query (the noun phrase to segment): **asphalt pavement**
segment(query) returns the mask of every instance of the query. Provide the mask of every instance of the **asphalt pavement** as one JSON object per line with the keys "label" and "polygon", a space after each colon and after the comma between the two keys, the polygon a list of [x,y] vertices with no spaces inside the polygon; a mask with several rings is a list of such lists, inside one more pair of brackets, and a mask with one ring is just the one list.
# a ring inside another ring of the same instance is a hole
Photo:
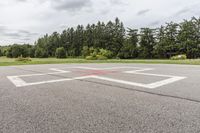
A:
{"label": "asphalt pavement", "polygon": [[100,133],[104,132],[117,133],[200,133],[200,66],[186,65],[143,64],[56,64],[54,65],[34,65],[20,66],[0,67],[0,133],[91,133]]}

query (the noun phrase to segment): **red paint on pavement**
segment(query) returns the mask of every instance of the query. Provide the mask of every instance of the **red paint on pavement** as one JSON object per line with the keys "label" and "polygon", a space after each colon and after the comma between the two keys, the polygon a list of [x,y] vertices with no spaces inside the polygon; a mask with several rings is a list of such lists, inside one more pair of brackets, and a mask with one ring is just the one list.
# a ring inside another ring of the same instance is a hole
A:
{"label": "red paint on pavement", "polygon": [[[119,71],[114,71],[110,70],[112,71],[104,70],[84,70],[82,71],[78,70],[80,71],[76,71],[74,72],[83,73],[80,75],[85,76],[96,75],[104,75],[112,73],[116,73]],[[83,74],[84,75],[82,75],[82,74]]]}

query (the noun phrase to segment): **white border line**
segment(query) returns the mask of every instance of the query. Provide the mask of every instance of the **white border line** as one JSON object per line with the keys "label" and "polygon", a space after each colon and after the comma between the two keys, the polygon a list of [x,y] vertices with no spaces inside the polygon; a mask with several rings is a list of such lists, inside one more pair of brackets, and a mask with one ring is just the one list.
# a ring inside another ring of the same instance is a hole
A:
{"label": "white border line", "polygon": [[110,78],[99,76],[94,76],[93,78],[99,79],[102,80],[114,82],[128,85],[141,87],[148,88],[149,88],[148,85],[140,83],[133,82],[121,80]]}
{"label": "white border line", "polygon": [[56,80],[52,80],[39,82],[31,83],[26,83],[22,85],[17,86],[20,87],[21,87],[24,86],[22,87],[26,86],[39,85],[41,84],[54,83],[66,81],[78,80],[83,79],[89,78],[93,78],[93,76],[83,76],[81,77],[69,78],[65,78]]}
{"label": "white border line", "polygon": [[51,68],[50,70],[55,71],[57,72],[38,74],[32,74],[13,76],[7,76],[8,79],[17,87],[21,87],[34,85],[38,85],[43,84],[60,82],[67,81],[77,80],[82,79],[93,78],[102,80],[107,81],[123,84],[140,87],[152,89],[163,86],[169,84],[185,79],[186,77],[175,76],[171,75],[156,74],[150,73],[142,73],[140,72],[154,70],[153,68],[148,68],[130,67],[119,67],[101,68],[100,68],[81,67],[81,66],[79,67],[64,67],[67,68],[73,68],[91,70],[108,70],[119,69],[128,68],[137,69],[139,70],[125,71],[122,73],[132,74],[150,76],[165,77],[168,79],[163,80],[148,84],[139,83],[135,82],[128,81],[116,79],[100,76],[92,75],[88,76],[84,76],[71,78],[66,78],[54,80],[50,80],[38,82],[28,83],[21,79],[21,77],[25,77],[36,76],[59,74],[66,73],[70,73],[70,71],[67,71],[55,68]]}
{"label": "white border line", "polygon": [[20,78],[18,77],[20,76],[8,76],[7,78],[17,87],[21,87],[26,85],[27,83],[23,80]]}
{"label": "white border line", "polygon": [[177,77],[174,77],[164,80],[156,82],[149,84],[148,83],[148,88],[152,89],[156,88],[169,84],[176,82],[180,80],[182,80],[186,78],[187,77],[181,77],[175,76]]}

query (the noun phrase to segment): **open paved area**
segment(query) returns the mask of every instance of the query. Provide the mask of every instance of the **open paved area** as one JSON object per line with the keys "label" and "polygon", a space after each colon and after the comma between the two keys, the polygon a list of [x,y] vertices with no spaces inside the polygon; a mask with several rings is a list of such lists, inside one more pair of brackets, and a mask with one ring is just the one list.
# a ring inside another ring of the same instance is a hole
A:
{"label": "open paved area", "polygon": [[200,132],[200,66],[180,65],[167,65],[133,64],[61,64],[57,65],[36,65],[22,66],[0,67],[0,133],[20,133],[25,132],[46,133],[64,133],[68,132],[75,133],[85,132],[83,133],[104,132],[123,133],[142,132],[149,133],[164,132],[169,133],[174,132],[187,133],[192,132],[196,133]]}

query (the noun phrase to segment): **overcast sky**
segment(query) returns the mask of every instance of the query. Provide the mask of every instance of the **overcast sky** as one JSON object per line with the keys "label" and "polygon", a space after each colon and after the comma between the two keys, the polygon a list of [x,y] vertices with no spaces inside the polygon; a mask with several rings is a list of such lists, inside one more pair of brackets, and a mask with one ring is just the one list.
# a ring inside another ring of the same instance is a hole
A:
{"label": "overcast sky", "polygon": [[146,27],[157,27],[166,22],[174,21],[178,22],[184,19],[189,19],[193,16],[198,17],[200,16],[200,0],[0,0],[0,45],[15,43],[33,43],[38,37],[42,36],[46,33],[51,33],[55,31],[61,32],[64,28],[77,26],[75,25],[80,24],[85,25],[89,23],[96,23],[98,20],[106,22],[109,20],[113,20],[117,17],[124,22],[125,27],[137,28]]}

